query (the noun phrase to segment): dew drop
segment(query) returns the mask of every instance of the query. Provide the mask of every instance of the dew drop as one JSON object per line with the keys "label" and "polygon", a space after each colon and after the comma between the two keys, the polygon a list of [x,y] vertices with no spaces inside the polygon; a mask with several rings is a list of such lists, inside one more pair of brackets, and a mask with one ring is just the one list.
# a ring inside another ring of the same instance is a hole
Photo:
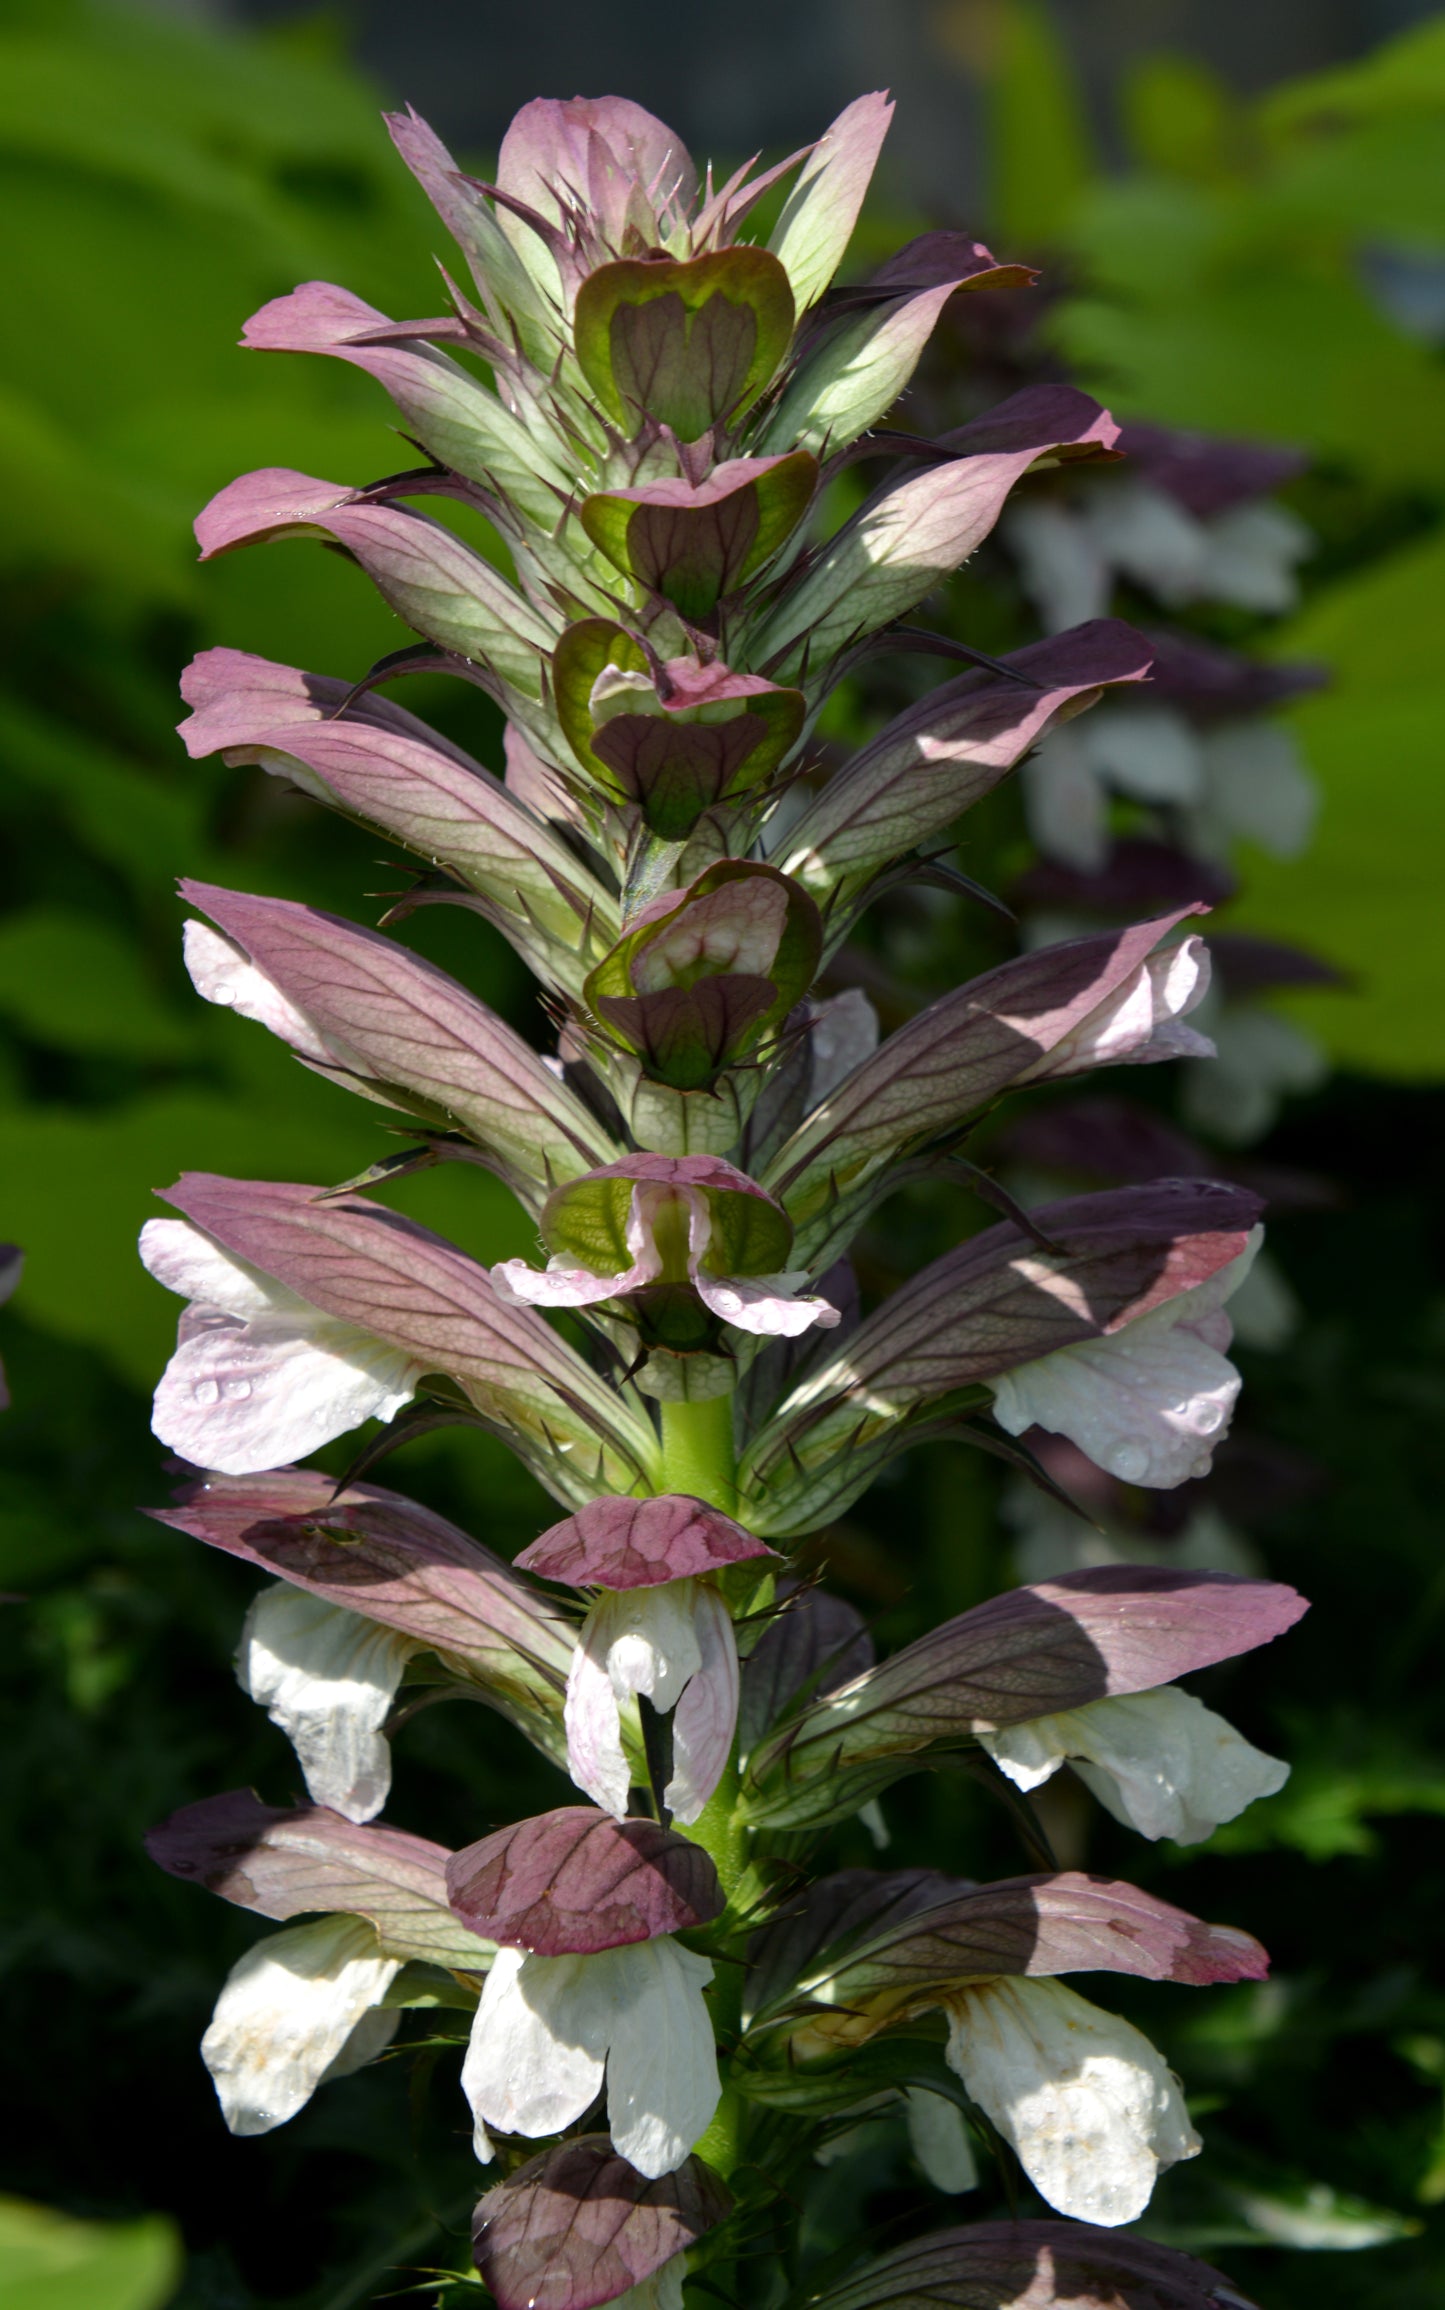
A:
{"label": "dew drop", "polygon": [[227,1401],[244,1401],[252,1395],[252,1386],[250,1381],[244,1378],[235,1377],[227,1379],[223,1382],[221,1392]]}
{"label": "dew drop", "polygon": [[1123,1445],[1117,1452],[1115,1472],[1119,1480],[1128,1483],[1137,1483],[1143,1479],[1149,1464],[1149,1452],[1142,1444],[1132,1443]]}
{"label": "dew drop", "polygon": [[221,1391],[217,1382],[211,1379],[206,1379],[196,1382],[192,1389],[193,1400],[204,1407],[216,1404],[220,1399]]}

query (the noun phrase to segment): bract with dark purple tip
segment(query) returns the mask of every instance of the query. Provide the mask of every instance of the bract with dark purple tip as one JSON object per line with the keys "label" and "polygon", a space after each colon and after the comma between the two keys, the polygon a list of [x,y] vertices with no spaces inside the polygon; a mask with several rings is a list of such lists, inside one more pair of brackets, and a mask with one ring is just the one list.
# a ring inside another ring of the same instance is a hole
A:
{"label": "bract with dark purple tip", "polygon": [[615,2152],[605,2134],[569,2140],[531,2160],[480,2199],[473,2221],[473,2248],[477,2267],[501,2310],[594,2310],[645,2281],[729,2214],[733,2200],[719,2177],[695,2155],[676,2170],[649,2182]]}
{"label": "bract with dark purple tip", "polygon": [[1063,2221],[986,2222],[933,2233],[889,2252],[811,2300],[808,2310],[1255,2310],[1253,2306],[1220,2271],[1173,2248],[1119,2230]]}
{"label": "bract with dark purple tip", "polygon": [[798,1823],[833,1817],[853,1804],[844,1776],[850,1769],[918,1755],[938,1743],[955,1744],[992,1730],[1083,1707],[1099,1699],[1147,1691],[1272,1640],[1302,1618],[1307,1602],[1286,1585],[1228,1574],[1111,1564],[1010,1591],[947,1621],[898,1653],[813,1700],[750,1760],[750,1778],[759,1791],[755,1818]]}
{"label": "bract with dark purple tip", "polygon": [[514,1559],[516,1568],[579,1588],[595,1586],[618,1590],[655,1586],[776,1553],[732,1519],[690,1495],[661,1495],[646,1500],[606,1496],[587,1504],[577,1514],[551,1527]]}
{"label": "bract with dark purple tip", "polygon": [[646,1819],[617,1820],[590,1807],[565,1807],[503,1829],[453,1855],[447,1866],[447,1889],[453,1911],[476,1935],[539,1955],[592,1954],[705,1924],[720,1914],[725,1902],[712,1860],[701,1846]]}
{"label": "bract with dark purple tip", "polygon": [[485,1970],[493,1953],[456,1916],[447,1903],[447,1850],[431,1841],[377,1823],[355,1824],[322,1806],[269,1808],[251,1790],[236,1790],[183,1807],[147,1833],[144,1844],[151,1859],[172,1876],[201,1885],[234,1904],[280,1921],[315,1913],[343,1913],[367,1919],[390,1955],[465,1970]]}
{"label": "bract with dark purple tip", "polygon": [[1047,1977],[1096,1969],[1196,1986],[1268,1976],[1268,1955],[1253,1937],[1234,1928],[1210,1925],[1126,1883],[1070,1872],[1000,1881],[957,1892],[855,1943],[835,1958],[828,1953],[803,1976],[799,1989],[833,2006],[876,1995],[886,2001],[887,2015],[924,2009],[949,1988],[1001,1976]]}

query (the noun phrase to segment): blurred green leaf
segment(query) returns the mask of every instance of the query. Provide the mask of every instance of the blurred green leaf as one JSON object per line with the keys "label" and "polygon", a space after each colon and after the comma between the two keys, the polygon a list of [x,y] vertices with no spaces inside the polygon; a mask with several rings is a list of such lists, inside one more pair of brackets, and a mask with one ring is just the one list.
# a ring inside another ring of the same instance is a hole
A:
{"label": "blurred green leaf", "polygon": [[1291,1000],[1291,1007],[1339,1060],[1370,1071],[1437,1079],[1445,1070],[1445,920],[1439,904],[1440,862],[1445,855],[1445,788],[1441,752],[1445,686],[1439,640],[1445,621],[1445,537],[1434,537],[1328,589],[1270,643],[1283,659],[1319,660],[1331,669],[1332,685],[1296,706],[1292,716],[1306,758],[1323,791],[1319,825],[1306,858],[1286,864],[1255,853],[1246,862],[1243,893],[1228,919],[1319,951],[1352,975],[1348,989]]}
{"label": "blurred green leaf", "polygon": [[1264,97],[1259,110],[1265,126],[1278,130],[1386,114],[1395,117],[1417,110],[1445,108],[1445,18],[1437,15],[1411,28],[1366,57],[1345,66],[1288,83]]}
{"label": "blurred green leaf", "polygon": [[174,2291],[181,2270],[179,2241],[173,2223],[157,2216],[120,2224],[81,2223],[46,2208],[13,2198],[0,2199],[0,2299],[8,2310],[161,2310]]}
{"label": "blurred green leaf", "polygon": [[1226,175],[1237,152],[1240,127],[1239,109],[1222,79],[1198,59],[1159,54],[1145,58],[1126,76],[1121,93],[1121,107],[1131,150],[1143,169],[1207,181]]}
{"label": "blurred green leaf", "polygon": [[139,1059],[174,1057],[190,1048],[194,1039],[185,1022],[158,999],[132,942],[100,920],[64,909],[36,907],[0,920],[0,1009],[36,1040],[74,1051],[105,1051]]}
{"label": "blurred green leaf", "polygon": [[991,197],[990,211],[1001,248],[1010,257],[1033,253],[1063,240],[1077,202],[1097,173],[1088,115],[1047,8],[1037,0],[1003,0],[979,22],[981,12],[967,8],[939,9],[937,17],[941,37],[963,61],[981,70],[988,92]]}

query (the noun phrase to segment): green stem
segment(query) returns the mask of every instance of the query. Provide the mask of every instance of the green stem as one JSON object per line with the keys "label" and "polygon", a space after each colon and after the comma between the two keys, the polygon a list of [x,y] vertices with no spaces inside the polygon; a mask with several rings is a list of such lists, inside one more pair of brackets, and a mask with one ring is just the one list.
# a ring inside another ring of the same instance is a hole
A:
{"label": "green stem", "polygon": [[[728,1514],[736,1513],[736,1462],[731,1394],[699,1401],[662,1401],[659,1490],[692,1494]],[[686,1832],[712,1857],[725,1896],[731,1897],[748,1864],[747,1833],[738,1817],[739,1774],[735,1760],[728,1767],[703,1812]],[[716,2113],[695,2149],[724,2178],[735,2168],[742,2152],[746,2104],[726,2081]],[[742,1973],[735,1963],[719,1962],[708,1997],[716,2035],[724,2048],[736,2042],[741,2023]]]}
{"label": "green stem", "polygon": [[733,1403],[730,1394],[700,1401],[662,1401],[661,1406],[661,1452],[659,1489],[696,1495],[729,1515],[736,1510],[736,1462],[733,1438]]}

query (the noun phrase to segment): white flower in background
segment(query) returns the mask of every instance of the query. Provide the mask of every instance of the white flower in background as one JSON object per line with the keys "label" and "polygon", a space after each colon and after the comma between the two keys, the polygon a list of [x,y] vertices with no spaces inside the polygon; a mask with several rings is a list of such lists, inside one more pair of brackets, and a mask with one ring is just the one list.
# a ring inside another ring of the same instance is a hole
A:
{"label": "white flower in background", "polygon": [[966,2119],[954,2102],[925,2088],[907,2087],[904,2094],[909,2141],[914,2158],[928,2180],[943,2194],[961,2195],[978,2187],[979,2177],[972,2138]]}
{"label": "white flower in background", "polygon": [[1206,798],[1207,757],[1200,737],[1183,714],[1163,704],[1097,708],[1050,733],[1021,766],[1025,812],[1031,835],[1044,854],[1087,873],[1104,865],[1109,849],[1108,798],[1113,790],[1145,803],[1189,809],[1202,806]]}
{"label": "white flower in background", "polygon": [[644,2176],[653,2180],[681,2165],[712,2119],[720,2093],[714,2035],[702,1990],[712,1977],[712,1965],[666,1936],[593,1954],[543,1957],[504,1947],[494,1960],[481,1996],[461,2079],[474,2116],[482,2125],[535,2138],[559,2132],[580,2118],[606,2085],[609,2129],[614,2147]]}
{"label": "white flower in background", "polygon": [[1288,1765],[1259,1751],[1190,1693],[1170,1684],[1133,1695],[1105,1698],[978,1737],[1014,1785],[1028,1792],[1042,1785],[1067,1761],[1110,1813],[1152,1840],[1167,1837],[1183,1845],[1201,1842],[1258,1798],[1276,1793],[1289,1777]]}
{"label": "white flower in background", "polygon": [[603,1595],[587,1611],[569,1674],[565,1710],[569,1770],[576,1785],[618,1820],[626,1816],[632,1773],[622,1736],[622,1712],[638,1694],[672,1719],[673,1770],[662,1799],[681,1822],[696,1821],[717,1785],[729,1756],[738,1711],[739,1665],[731,1615],[716,1590],[702,1580],[687,1578]]}
{"label": "white flower in background", "polygon": [[1209,1064],[1189,1065],[1183,1072],[1181,1106],[1187,1123],[1231,1145],[1243,1145],[1261,1136],[1274,1122],[1286,1097],[1318,1090],[1329,1073],[1329,1060],[1319,1044],[1295,1023],[1261,1004],[1242,1003],[1220,1008],[1209,1020],[1216,1056]]}
{"label": "white flower in background", "polygon": [[1110,846],[1107,791],[1092,762],[1083,734],[1087,714],[1050,733],[1024,760],[1018,773],[1028,831],[1042,854],[1086,873],[1098,871],[1106,863]]}
{"label": "white flower in background", "polygon": [[230,1971],[201,2044],[202,2058],[214,2082],[226,2125],[234,2135],[264,2134],[298,2114],[320,2083],[358,2070],[384,2050],[397,2029],[399,2012],[378,2009],[400,1968],[400,1961],[380,1955],[375,1930],[361,1919],[329,1916],[287,1928],[254,1945]]}
{"label": "white flower in background", "polygon": [[1282,614],[1298,601],[1296,566],[1312,549],[1313,535],[1297,516],[1277,504],[1255,500],[1202,519],[1192,514],[1172,496],[1134,477],[1091,488],[1081,500],[1080,515],[1092,545],[1106,563],[1173,609],[1200,600],[1221,602],[1262,613]]}
{"label": "white flower in background", "polygon": [[1035,2188],[1056,2211],[1075,2219],[1112,2227],[1136,2219],[1147,2205],[1159,2170],[1198,2153],[1201,2145],[1190,2124],[1179,2085],[1154,2046],[1129,2023],[1092,2005],[1058,1980],[1002,1977],[950,1995],[947,2058],[974,2100],[1016,2151]]}
{"label": "white flower in background", "polygon": [[1263,1228],[1254,1228],[1244,1251],[1216,1274],[1106,1336],[1066,1346],[991,1381],[994,1415],[1009,1434],[1019,1435],[1034,1425],[1067,1436],[1098,1466],[1127,1483],[1168,1490],[1208,1471],[1213,1448],[1226,1434],[1242,1381],[1225,1353],[1232,1335],[1223,1304],[1244,1280],[1262,1239]]}
{"label": "white flower in background", "polygon": [[248,1610],[236,1656],[236,1674],[242,1687],[286,1734],[297,1754],[311,1799],[359,1823],[371,1819],[385,1804],[391,1781],[391,1751],[382,1730],[409,1658],[419,1647],[407,1637],[282,1581],[260,1591]]}
{"label": "white flower in background", "polygon": [[1097,1524],[1091,1524],[1024,1478],[1006,1485],[1001,1509],[1013,1532],[1014,1569],[1020,1584],[1032,1584],[1075,1571],[1116,1564],[1158,1563],[1180,1570],[1222,1571],[1258,1578],[1263,1568],[1256,1550],[1211,1507],[1196,1508],[1178,1536],[1162,1542],[1125,1526],[1111,1527],[1096,1502],[1089,1505]]}
{"label": "white flower in background", "polygon": [[360,1327],[329,1316],[263,1272],[226,1252],[206,1232],[184,1220],[153,1219],[141,1229],[140,1255],[155,1280],[191,1301],[180,1320],[177,1347],[155,1393],[152,1427],[159,1438],[192,1464],[227,1474],[254,1473],[290,1464],[370,1418],[389,1419],[412,1397],[423,1366]]}
{"label": "white flower in background", "polygon": [[1200,523],[1207,543],[1198,596],[1264,614],[1282,614],[1297,606],[1300,591],[1295,566],[1312,552],[1315,540],[1309,528],[1290,509],[1262,498],[1232,506]]}
{"label": "white flower in background", "polygon": [[1209,548],[1204,526],[1176,498],[1133,475],[1081,496],[1078,512],[1092,544],[1110,567],[1173,608],[1203,597]]}
{"label": "white flower in background", "polygon": [[1080,718],[1080,735],[1091,770],[1104,784],[1141,802],[1187,806],[1203,798],[1205,765],[1200,738],[1185,716],[1167,705],[1141,704],[1124,707],[1102,707]]}
{"label": "white flower in background", "polygon": [[1281,722],[1259,719],[1224,724],[1198,737],[1202,774],[1200,800],[1186,815],[1191,850],[1221,856],[1238,839],[1250,840],[1276,858],[1294,859],[1304,852],[1313,834],[1319,806],[1318,786],[1302,759],[1294,732]]}
{"label": "white flower in background", "polygon": [[1182,1022],[1204,1000],[1210,985],[1210,956],[1201,938],[1190,936],[1147,958],[1130,977],[1015,1081],[1020,1084],[1039,1079],[1052,1080],[1111,1064],[1143,1064],[1174,1057],[1208,1058],[1214,1050],[1211,1040]]}
{"label": "white flower in background", "polygon": [[1054,634],[1108,613],[1113,587],[1113,571],[1085,521],[1056,498],[1027,498],[1008,507],[999,526],[1017,560],[1024,589],[1034,601],[1046,630]]}

